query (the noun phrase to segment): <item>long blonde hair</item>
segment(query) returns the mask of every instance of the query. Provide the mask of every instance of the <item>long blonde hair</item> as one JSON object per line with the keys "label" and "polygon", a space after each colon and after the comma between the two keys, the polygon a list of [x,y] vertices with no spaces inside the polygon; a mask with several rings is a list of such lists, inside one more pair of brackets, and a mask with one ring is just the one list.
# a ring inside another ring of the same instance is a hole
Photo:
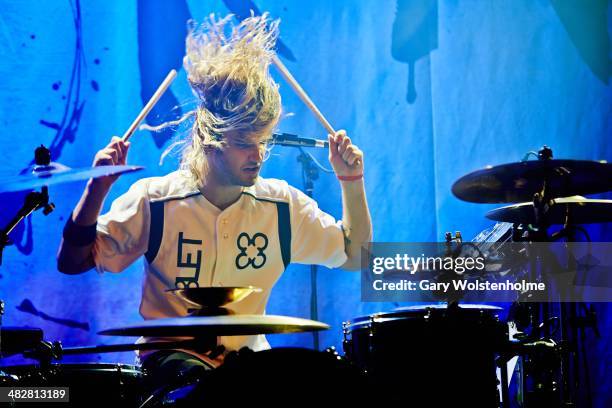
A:
{"label": "long blonde hair", "polygon": [[196,183],[200,186],[204,183],[208,167],[205,152],[224,146],[224,132],[233,131],[246,135],[260,131],[273,125],[278,121],[281,111],[281,100],[277,85],[269,74],[269,67],[274,51],[274,47],[278,34],[278,20],[270,22],[266,13],[260,16],[252,16],[235,25],[230,23],[231,15],[217,20],[213,14],[201,24],[190,22],[189,30],[186,41],[186,54],[184,64],[190,85],[198,100],[198,109],[188,113],[182,119],[193,117],[194,121],[188,140],[182,151],[181,160],[181,169],[188,170]]}

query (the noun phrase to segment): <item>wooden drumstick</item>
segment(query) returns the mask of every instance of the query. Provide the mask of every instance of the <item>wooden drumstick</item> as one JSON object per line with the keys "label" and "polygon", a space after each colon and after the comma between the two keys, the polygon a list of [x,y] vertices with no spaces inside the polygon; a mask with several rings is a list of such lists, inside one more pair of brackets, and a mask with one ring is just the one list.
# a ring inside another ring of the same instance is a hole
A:
{"label": "wooden drumstick", "polygon": [[[272,58],[272,62],[277,68],[283,77],[293,89],[299,97],[314,114],[319,121],[331,135],[335,135],[336,131],[334,129],[299,84],[286,67],[275,54]],[[355,164],[359,164],[361,160],[357,160]]]}
{"label": "wooden drumstick", "polygon": [[281,62],[275,54],[272,58],[272,62],[277,68],[283,77],[294,90],[298,96],[313,113],[320,122],[330,134],[335,135],[335,130],[319,110],[314,103],[309,97],[282,62]]}
{"label": "wooden drumstick", "polygon": [[177,73],[176,70],[172,69],[158,88],[133,122],[127,130],[122,137],[122,139],[124,142],[128,141],[131,136],[134,132],[140,123],[147,115],[153,107],[159,100],[163,94],[167,89],[176,77]]}

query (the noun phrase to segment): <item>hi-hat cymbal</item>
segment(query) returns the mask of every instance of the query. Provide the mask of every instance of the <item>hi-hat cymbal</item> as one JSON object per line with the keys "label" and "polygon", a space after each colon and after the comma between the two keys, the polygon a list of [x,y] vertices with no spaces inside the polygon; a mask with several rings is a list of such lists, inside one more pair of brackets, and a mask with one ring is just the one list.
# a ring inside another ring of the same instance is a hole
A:
{"label": "hi-hat cymbal", "polygon": [[104,166],[80,168],[70,168],[59,163],[53,162],[48,165],[44,166],[37,165],[32,167],[30,171],[22,175],[4,177],[0,177],[0,193],[13,192],[35,189],[46,186],[77,181],[87,180],[91,178],[96,178],[127,173],[137,171],[144,168],[140,166],[123,165],[113,166]]}
{"label": "hi-hat cymbal", "polygon": [[239,302],[254,292],[261,292],[261,289],[253,286],[247,286],[243,287],[202,287],[192,288],[170,289],[166,291],[176,295],[182,299],[195,306],[202,308],[218,308],[233,303]]}
{"label": "hi-hat cymbal", "polygon": [[228,315],[224,316],[184,317],[149,320],[133,325],[104,330],[98,333],[104,335],[163,337],[179,337],[220,336],[249,335],[281,333],[289,333],[324,330],[329,329],[329,325],[321,322],[299,318],[273,315]]}
{"label": "hi-hat cymbal", "polygon": [[510,163],[487,168],[470,173],[462,177],[453,184],[452,191],[455,196],[465,201],[480,203],[510,203],[531,201],[535,193],[542,191],[545,181],[548,196],[557,197],[563,197],[601,193],[612,190],[612,164],[604,162],[571,160],[555,160],[551,159]]}
{"label": "hi-hat cymbal", "polygon": [[[573,224],[583,224],[607,222],[612,222],[612,200],[590,199],[586,199],[582,197],[569,197],[565,198],[559,198],[552,200],[548,209],[544,217],[547,224],[564,224],[568,221]],[[509,223],[530,224],[536,223],[533,202],[526,202],[502,207],[489,211],[485,216],[492,220]]]}

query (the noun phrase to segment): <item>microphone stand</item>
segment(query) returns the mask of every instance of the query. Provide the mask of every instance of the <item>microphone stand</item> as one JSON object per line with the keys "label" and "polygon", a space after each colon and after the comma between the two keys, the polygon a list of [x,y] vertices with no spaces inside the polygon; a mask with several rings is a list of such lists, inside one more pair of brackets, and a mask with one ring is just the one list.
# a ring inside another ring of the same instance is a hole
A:
{"label": "microphone stand", "polygon": [[[299,148],[300,153],[296,160],[301,164],[302,170],[302,177],[305,195],[313,199],[314,181],[319,178],[319,170],[325,172],[332,173],[333,171],[327,169],[320,164],[311,154],[304,151],[303,147],[313,147],[328,148],[329,144],[327,141],[302,138],[296,135],[284,133],[280,134],[274,134],[274,140],[273,144]],[[313,264],[310,267],[311,287],[310,310],[310,319],[318,320],[317,278],[317,265]],[[313,348],[320,351],[319,338],[319,333],[313,330]]]}
{"label": "microphone stand", "polygon": [[[314,184],[314,180],[317,180],[319,176],[319,170],[311,155],[308,154],[299,146],[300,153],[296,160],[302,165],[302,176],[304,188],[304,192],[311,198],[313,198]],[[310,267],[311,289],[310,306],[310,320],[318,320],[318,309],[317,286],[317,277],[318,273],[316,264],[311,264]],[[320,348],[318,331],[313,331],[313,348],[318,351]]]}

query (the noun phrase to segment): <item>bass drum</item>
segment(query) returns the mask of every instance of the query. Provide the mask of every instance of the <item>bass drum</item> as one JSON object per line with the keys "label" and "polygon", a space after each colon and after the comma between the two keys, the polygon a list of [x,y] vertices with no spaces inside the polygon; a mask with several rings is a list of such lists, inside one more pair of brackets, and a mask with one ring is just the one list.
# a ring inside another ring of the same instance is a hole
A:
{"label": "bass drum", "polygon": [[403,308],[392,312],[375,314],[344,323],[344,348],[347,359],[364,370],[371,376],[376,388],[389,390],[389,398],[395,403],[422,401],[421,406],[447,406],[498,407],[500,401],[497,384],[495,357],[508,339],[507,328],[497,317],[498,308],[482,305],[464,305],[447,308],[444,304]]}
{"label": "bass drum", "polygon": [[[69,402],[47,403],[41,404],[41,406],[74,407],[99,406],[109,406],[114,403],[117,407],[138,407],[142,394],[141,386],[143,377],[143,373],[138,367],[124,364],[84,363],[80,364],[52,364],[46,368],[36,365],[26,365],[1,367],[5,373],[15,376],[16,380],[11,383],[11,387],[69,387]],[[15,406],[22,406],[20,402]]]}
{"label": "bass drum", "polygon": [[362,395],[369,385],[365,375],[334,352],[321,352],[300,348],[276,348],[257,352],[246,349],[228,354],[223,365],[214,370],[206,372],[196,381],[153,395],[143,404],[142,408],[163,407],[188,407],[218,404],[224,406],[253,405],[281,404],[285,406],[312,404],[318,406],[323,403],[352,403],[360,404],[369,400]]}

